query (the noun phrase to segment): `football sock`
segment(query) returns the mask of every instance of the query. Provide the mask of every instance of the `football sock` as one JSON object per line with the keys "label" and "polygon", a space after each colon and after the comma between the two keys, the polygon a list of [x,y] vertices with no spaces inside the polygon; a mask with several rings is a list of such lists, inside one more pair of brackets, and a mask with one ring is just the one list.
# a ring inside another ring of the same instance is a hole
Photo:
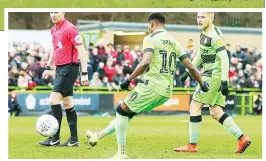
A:
{"label": "football sock", "polygon": [[[115,119],[111,121],[107,127],[103,130],[97,133],[97,137],[99,140],[103,138],[108,135],[113,134],[111,133],[115,132],[115,123],[116,119]],[[134,117],[132,116],[130,117],[129,117],[128,121],[129,121]]]}
{"label": "football sock", "polygon": [[75,140],[76,141],[78,140],[77,131],[77,114],[74,107],[73,107],[69,109],[66,109],[66,113],[67,119],[69,125],[71,136],[71,140]]}
{"label": "football sock", "polygon": [[59,126],[57,133],[53,136],[55,139],[59,139],[60,138],[60,134],[61,124],[63,113],[62,114],[62,109],[60,104],[56,104],[58,105],[51,105],[52,111],[52,115],[57,119]]}
{"label": "football sock", "polygon": [[235,136],[238,140],[241,139],[242,135],[243,137],[243,133],[236,124],[232,117],[225,113],[224,113],[220,119],[219,120],[219,121],[227,131],[228,131]]}
{"label": "football sock", "polygon": [[118,113],[116,113],[115,125],[116,137],[118,145],[118,154],[123,155],[127,154],[126,153],[126,138],[128,125],[129,121],[127,120],[130,119],[126,116],[123,116]]}
{"label": "football sock", "polygon": [[189,129],[189,134],[190,138],[189,143],[193,144],[197,144],[198,140],[199,132],[202,121],[202,116],[200,115],[198,116],[190,116]]}
{"label": "football sock", "polygon": [[115,130],[115,123],[116,119],[112,120],[106,128],[100,132],[97,133],[97,137],[99,140],[110,134],[112,134]]}

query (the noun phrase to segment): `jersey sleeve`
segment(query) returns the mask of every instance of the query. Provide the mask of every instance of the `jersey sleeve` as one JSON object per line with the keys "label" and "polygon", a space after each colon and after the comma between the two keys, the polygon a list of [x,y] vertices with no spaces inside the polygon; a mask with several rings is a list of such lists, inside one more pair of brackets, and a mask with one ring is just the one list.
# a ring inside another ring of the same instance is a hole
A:
{"label": "jersey sleeve", "polygon": [[67,31],[68,38],[74,46],[81,45],[82,45],[83,41],[82,40],[81,34],[80,36],[79,33],[76,27],[70,27],[72,28],[68,28],[68,33]]}
{"label": "jersey sleeve", "polygon": [[181,62],[186,58],[188,58],[188,56],[185,51],[181,45],[182,44],[178,44],[177,42],[176,47],[176,52],[177,56]]}
{"label": "jersey sleeve", "polygon": [[213,38],[211,44],[214,49],[215,49],[216,53],[217,53],[223,50],[226,50],[225,46],[224,37],[221,35],[216,36],[218,37]]}
{"label": "jersey sleeve", "polygon": [[143,48],[142,49],[143,53],[148,52],[152,52],[153,54],[154,50],[154,44],[151,38],[147,37],[145,37],[143,41]]}

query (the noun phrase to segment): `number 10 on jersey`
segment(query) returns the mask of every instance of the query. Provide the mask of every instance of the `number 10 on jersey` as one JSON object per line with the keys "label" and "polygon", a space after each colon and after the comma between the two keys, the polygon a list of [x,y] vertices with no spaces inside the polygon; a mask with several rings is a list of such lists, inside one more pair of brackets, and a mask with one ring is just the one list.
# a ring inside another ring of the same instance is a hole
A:
{"label": "number 10 on jersey", "polygon": [[176,57],[176,53],[172,52],[169,56],[170,57],[166,57],[168,56],[168,54],[166,50],[160,50],[159,52],[161,56],[162,54],[162,68],[160,69],[160,73],[171,73],[169,74],[174,75],[176,68],[176,64],[177,62]]}

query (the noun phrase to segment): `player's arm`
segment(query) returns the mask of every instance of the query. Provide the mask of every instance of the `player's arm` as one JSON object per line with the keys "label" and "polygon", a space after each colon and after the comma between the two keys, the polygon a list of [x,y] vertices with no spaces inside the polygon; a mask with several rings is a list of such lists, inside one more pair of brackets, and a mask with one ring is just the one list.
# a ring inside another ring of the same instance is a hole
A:
{"label": "player's arm", "polygon": [[213,40],[212,45],[215,49],[218,57],[220,58],[221,62],[221,68],[222,72],[221,81],[221,91],[223,95],[228,95],[230,93],[228,87],[228,82],[229,64],[229,59],[226,50],[224,40],[222,36],[220,36]]}
{"label": "player's arm", "polygon": [[82,73],[81,78],[81,82],[84,86],[88,85],[88,75],[87,71],[88,57],[88,52],[83,45],[82,37],[79,34],[77,28],[73,27],[68,29],[68,38],[69,38],[71,42],[75,47],[78,51],[79,58],[81,63],[81,71]]}
{"label": "player's arm", "polygon": [[130,76],[128,80],[131,81],[143,73],[147,68],[151,62],[152,58],[153,51],[149,51],[147,50],[148,51],[144,52],[142,60],[138,65],[131,75]]}
{"label": "player's arm", "polygon": [[[187,69],[194,79],[199,83],[201,88],[203,92],[207,92],[209,90],[208,85],[207,83],[202,81],[199,71],[197,69],[192,63],[185,52],[184,51],[181,45],[180,44],[177,48],[177,53],[179,54],[179,58],[181,62],[185,65]],[[199,63],[200,65],[200,62]]]}
{"label": "player's arm", "polygon": [[152,40],[146,37],[143,42],[143,56],[142,61],[141,61],[133,72],[127,80],[120,84],[120,88],[124,90],[127,90],[129,85],[130,85],[130,82],[138,76],[142,74],[147,68],[151,62],[153,53],[154,51],[154,46]]}
{"label": "player's arm", "polygon": [[[199,50],[195,56],[192,61],[192,65],[197,68],[198,67],[199,67],[202,62],[202,60],[200,56],[200,53]],[[181,78],[182,83],[183,82],[186,80],[190,73],[191,76],[191,74],[188,69],[188,67],[183,75],[182,73],[180,80]]]}

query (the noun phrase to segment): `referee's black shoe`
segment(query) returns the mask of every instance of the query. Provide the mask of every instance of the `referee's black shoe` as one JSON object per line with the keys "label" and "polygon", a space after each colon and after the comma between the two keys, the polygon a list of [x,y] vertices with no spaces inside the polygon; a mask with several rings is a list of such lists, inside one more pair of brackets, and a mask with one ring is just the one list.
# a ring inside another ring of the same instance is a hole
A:
{"label": "referee's black shoe", "polygon": [[58,146],[60,143],[60,139],[56,139],[53,137],[49,137],[49,138],[43,141],[40,141],[39,144],[45,146]]}
{"label": "referee's black shoe", "polygon": [[70,137],[66,142],[60,145],[60,146],[71,147],[75,147],[79,146],[79,141],[77,140],[72,140]]}

